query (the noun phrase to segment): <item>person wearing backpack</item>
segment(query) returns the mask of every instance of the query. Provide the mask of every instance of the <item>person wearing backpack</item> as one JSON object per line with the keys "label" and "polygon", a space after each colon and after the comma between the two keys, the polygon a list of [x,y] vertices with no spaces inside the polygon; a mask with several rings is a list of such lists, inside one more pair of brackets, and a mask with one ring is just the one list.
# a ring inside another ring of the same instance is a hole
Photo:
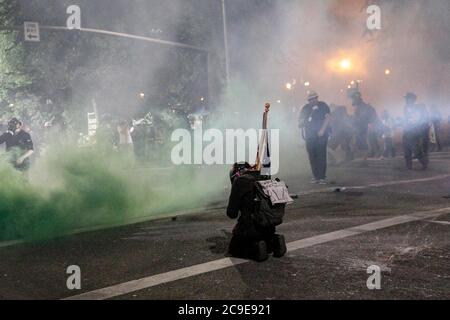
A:
{"label": "person wearing backpack", "polygon": [[261,200],[256,187],[258,179],[259,173],[252,168],[248,163],[236,163],[233,167],[230,173],[232,188],[227,209],[227,216],[232,219],[239,219],[233,231],[233,235],[229,247],[229,254],[235,257],[252,259],[261,262],[267,260],[269,253],[273,253],[274,257],[283,257],[287,251],[284,236],[276,234],[276,224],[282,223],[278,217],[275,222],[268,220],[264,224],[256,217],[263,212],[259,209],[267,206],[266,202]]}

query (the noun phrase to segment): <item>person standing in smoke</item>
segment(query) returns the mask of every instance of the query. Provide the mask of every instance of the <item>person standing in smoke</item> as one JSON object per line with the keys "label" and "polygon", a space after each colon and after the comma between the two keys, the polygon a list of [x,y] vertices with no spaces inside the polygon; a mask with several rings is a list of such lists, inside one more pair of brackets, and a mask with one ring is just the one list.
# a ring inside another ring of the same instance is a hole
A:
{"label": "person standing in smoke", "polygon": [[118,137],[117,146],[119,152],[128,165],[134,164],[134,147],[133,140],[131,136],[131,131],[128,122],[125,120],[120,120],[117,126]]}
{"label": "person standing in smoke", "polygon": [[29,169],[30,165],[30,156],[34,153],[34,149],[33,142],[31,138],[30,134],[22,129],[22,123],[16,118],[12,118],[8,123],[8,127],[7,131],[0,136],[0,144],[5,143],[6,147],[6,151],[11,153],[11,161],[13,165],[16,169],[20,171],[25,172]]}
{"label": "person standing in smoke", "polygon": [[335,106],[331,105],[333,110],[330,117],[330,124],[332,132],[331,137],[329,143],[329,154],[332,162],[333,162],[337,165],[341,164],[337,162],[337,156],[335,155],[336,151],[340,146],[345,153],[345,162],[349,162],[354,159],[353,152],[351,148],[351,143],[353,135],[353,130],[351,122],[351,118],[348,114],[345,106]]}
{"label": "person standing in smoke", "polygon": [[430,108],[430,121],[434,128],[434,132],[436,149],[433,150],[437,152],[442,152],[441,137],[441,128],[442,122],[443,120],[442,115],[437,105],[432,105]]}
{"label": "person standing in smoke", "polygon": [[378,119],[376,111],[372,106],[364,101],[360,92],[356,91],[351,96],[352,104],[355,109],[354,116],[355,140],[357,149],[363,152],[363,159],[365,163],[368,157],[376,155],[379,152],[378,137],[376,128]]}
{"label": "person standing in smoke", "polygon": [[417,158],[422,166],[423,170],[427,169],[429,162],[428,156],[429,140],[429,131],[430,129],[428,115],[425,105],[420,104],[416,104],[417,98],[415,94],[410,92],[406,94],[405,98],[406,104],[404,113],[405,117],[405,121],[403,133],[403,143],[406,166],[411,171],[413,167],[413,159]]}
{"label": "person standing in smoke", "polygon": [[393,137],[394,139],[394,134],[395,126],[394,119],[392,118],[387,110],[386,110],[381,114],[382,130],[383,148],[383,152],[382,159],[395,158],[396,152]]}
{"label": "person standing in smoke", "polygon": [[308,102],[302,109],[300,113],[299,124],[300,129],[302,130],[303,136],[306,142],[306,146],[313,175],[312,183],[327,184],[326,176],[327,168],[327,147],[329,138],[331,131],[329,124],[330,124],[330,108],[326,103],[319,101],[319,97],[317,93],[312,91],[307,95]]}

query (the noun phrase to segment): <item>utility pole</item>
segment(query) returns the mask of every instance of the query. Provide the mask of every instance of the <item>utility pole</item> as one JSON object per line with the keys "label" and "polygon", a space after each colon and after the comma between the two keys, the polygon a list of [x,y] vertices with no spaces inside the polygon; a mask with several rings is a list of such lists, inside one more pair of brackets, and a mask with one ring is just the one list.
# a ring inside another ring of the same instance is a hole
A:
{"label": "utility pole", "polygon": [[224,43],[225,56],[226,80],[226,87],[228,87],[230,79],[230,70],[229,66],[230,62],[229,60],[228,39],[227,24],[226,9],[225,0],[221,0],[222,4],[222,15],[223,23]]}

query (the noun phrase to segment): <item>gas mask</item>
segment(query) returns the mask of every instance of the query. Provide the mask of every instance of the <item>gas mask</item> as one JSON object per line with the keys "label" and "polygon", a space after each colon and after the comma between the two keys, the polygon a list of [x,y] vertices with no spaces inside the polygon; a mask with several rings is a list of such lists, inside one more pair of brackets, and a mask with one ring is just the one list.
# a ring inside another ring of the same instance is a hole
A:
{"label": "gas mask", "polygon": [[247,171],[251,168],[250,164],[242,162],[240,163],[235,163],[232,168],[230,172],[230,178],[232,185],[234,181],[234,180],[243,175]]}

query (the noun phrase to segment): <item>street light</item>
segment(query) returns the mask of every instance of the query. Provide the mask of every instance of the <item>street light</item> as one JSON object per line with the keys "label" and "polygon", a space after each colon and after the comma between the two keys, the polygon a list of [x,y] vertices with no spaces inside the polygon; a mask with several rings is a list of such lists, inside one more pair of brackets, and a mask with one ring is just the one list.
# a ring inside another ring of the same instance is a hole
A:
{"label": "street light", "polygon": [[390,75],[391,74],[391,70],[390,69],[386,69],[385,71],[385,75]]}
{"label": "street light", "polygon": [[351,61],[348,59],[344,59],[342,60],[341,60],[339,64],[340,68],[344,71],[350,70],[352,65]]}
{"label": "street light", "polygon": [[292,90],[292,86],[293,87],[291,83],[286,83],[286,89],[288,90]]}

